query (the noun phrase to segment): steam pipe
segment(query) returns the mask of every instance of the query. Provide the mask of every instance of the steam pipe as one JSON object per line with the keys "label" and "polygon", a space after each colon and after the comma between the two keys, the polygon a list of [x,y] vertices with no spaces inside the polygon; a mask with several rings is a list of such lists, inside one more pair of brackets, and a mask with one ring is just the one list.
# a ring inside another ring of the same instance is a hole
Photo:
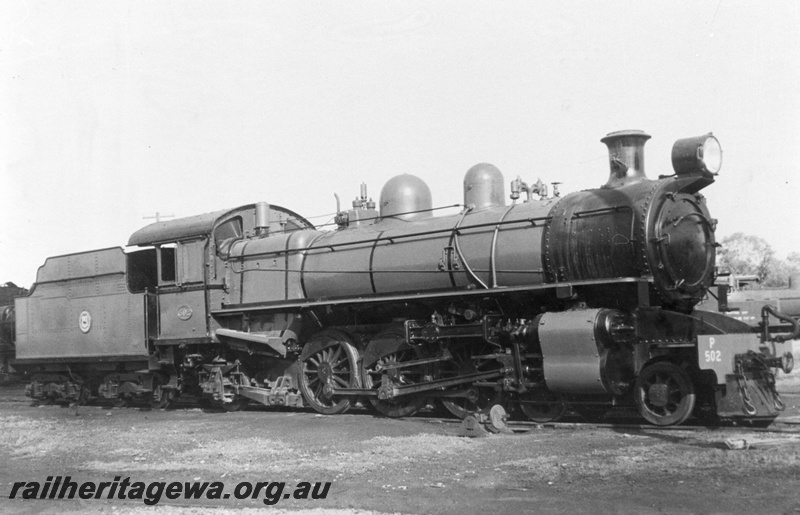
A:
{"label": "steam pipe", "polygon": [[507,216],[515,206],[513,203],[504,213],[495,227],[492,240],[490,259],[491,279],[490,288],[497,288],[497,281],[496,246],[500,226]]}
{"label": "steam pipe", "polygon": [[454,240],[454,246],[459,259],[460,259],[464,266],[464,268],[469,277],[479,284],[483,289],[490,289],[472,270],[465,258],[461,250],[458,240],[458,229],[468,213],[474,208],[470,207],[467,207],[461,217],[456,224],[453,230]]}

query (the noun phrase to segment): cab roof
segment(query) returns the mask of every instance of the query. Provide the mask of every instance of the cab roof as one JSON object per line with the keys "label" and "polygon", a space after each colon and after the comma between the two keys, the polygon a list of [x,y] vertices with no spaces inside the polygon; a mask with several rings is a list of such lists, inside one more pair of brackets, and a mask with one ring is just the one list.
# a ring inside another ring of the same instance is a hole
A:
{"label": "cab roof", "polygon": [[[140,229],[131,235],[128,242],[128,246],[145,246],[209,236],[219,223],[235,215],[244,215],[248,212],[253,212],[256,204],[251,204],[232,209],[218,211],[166,221],[155,222]],[[270,205],[270,211],[282,213],[297,224],[299,228],[313,228],[313,225],[304,218],[292,211],[276,205]]]}
{"label": "cab roof", "polygon": [[141,246],[164,242],[181,240],[208,235],[213,229],[217,221],[232,210],[225,210],[166,221],[155,222],[140,229],[131,235],[128,242],[129,246],[137,245]]}

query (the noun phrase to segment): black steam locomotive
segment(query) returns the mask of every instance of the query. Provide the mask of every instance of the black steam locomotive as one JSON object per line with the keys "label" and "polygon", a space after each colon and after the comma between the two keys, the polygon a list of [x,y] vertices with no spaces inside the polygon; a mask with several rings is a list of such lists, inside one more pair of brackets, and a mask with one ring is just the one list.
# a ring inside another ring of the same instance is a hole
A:
{"label": "black steam locomotive", "polygon": [[477,164],[465,175],[463,209],[456,215],[436,216],[426,183],[412,175],[398,175],[383,187],[377,207],[363,188],[350,209],[337,212],[335,230],[318,230],[298,213],[263,202],[234,209],[148,225],[131,236],[127,246],[48,258],[29,296],[17,300],[17,366],[32,375],[28,392],[34,399],[84,401],[95,396],[122,405],[137,398],[162,408],[178,397],[195,397],[233,411],[252,401],[269,405],[308,406],[324,414],[341,413],[359,401],[388,416],[409,416],[435,398],[460,417],[498,403],[517,407],[533,421],[557,420],[568,406],[593,413],[614,405],[635,405],[643,418],[656,425],[680,424],[694,413],[761,422],[774,419],[784,406],[776,390],[772,368],[791,369],[791,354],[781,355],[781,342],[800,333],[796,322],[790,335],[756,334],[747,325],[717,313],[693,310],[714,280],[716,221],[710,217],[700,190],[713,183],[721,164],[721,148],[712,134],[676,141],[672,156],[674,174],[650,181],[644,174],[644,142],[650,137],[641,131],[621,131],[601,139],[609,147],[610,177],[602,187],[561,196],[540,183],[511,182],[511,204],[506,204],[503,175],[493,165]]}

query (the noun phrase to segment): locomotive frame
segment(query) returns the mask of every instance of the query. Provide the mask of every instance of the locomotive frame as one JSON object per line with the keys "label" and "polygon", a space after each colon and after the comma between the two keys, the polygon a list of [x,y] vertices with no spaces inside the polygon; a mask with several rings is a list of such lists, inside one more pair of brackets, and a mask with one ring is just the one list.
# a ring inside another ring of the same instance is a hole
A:
{"label": "locomotive frame", "polygon": [[783,341],[800,333],[795,321],[790,335],[756,334],[746,325],[716,313],[693,310],[713,282],[716,221],[711,218],[699,190],[713,183],[721,163],[721,149],[712,134],[677,141],[672,151],[675,174],[650,181],[645,175],[643,146],[649,136],[639,131],[621,131],[602,138],[609,150],[610,176],[603,188],[549,196],[544,185],[512,181],[512,204],[506,206],[502,174],[490,164],[475,165],[464,178],[464,207],[459,214],[434,217],[430,193],[423,181],[409,174],[395,177],[382,189],[378,210],[363,188],[350,210],[337,213],[335,231],[320,231],[296,212],[262,202],[230,210],[152,224],[131,235],[126,249],[114,248],[48,258],[28,296],[17,300],[17,366],[32,375],[27,394],[36,399],[84,402],[94,396],[122,405],[137,398],[163,408],[180,395],[236,410],[250,402],[286,406],[308,406],[325,415],[344,412],[358,401],[388,416],[410,416],[435,397],[460,418],[498,403],[517,407],[533,421],[557,420],[570,404],[590,416],[612,405],[635,405],[643,418],[656,425],[678,425],[693,415],[769,423],[783,409],[771,369],[791,370],[790,354],[781,354]]}

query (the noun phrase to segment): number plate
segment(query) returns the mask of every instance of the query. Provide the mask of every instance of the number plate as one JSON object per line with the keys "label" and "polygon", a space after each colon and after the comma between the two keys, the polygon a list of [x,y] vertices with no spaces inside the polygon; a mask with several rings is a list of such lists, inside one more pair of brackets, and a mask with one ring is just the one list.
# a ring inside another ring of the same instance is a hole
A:
{"label": "number plate", "polygon": [[716,372],[718,384],[725,384],[725,375],[734,373],[734,357],[738,354],[742,354],[750,350],[759,351],[759,337],[755,334],[729,334],[727,335],[704,335],[698,336],[698,365],[701,370],[712,370]]}

